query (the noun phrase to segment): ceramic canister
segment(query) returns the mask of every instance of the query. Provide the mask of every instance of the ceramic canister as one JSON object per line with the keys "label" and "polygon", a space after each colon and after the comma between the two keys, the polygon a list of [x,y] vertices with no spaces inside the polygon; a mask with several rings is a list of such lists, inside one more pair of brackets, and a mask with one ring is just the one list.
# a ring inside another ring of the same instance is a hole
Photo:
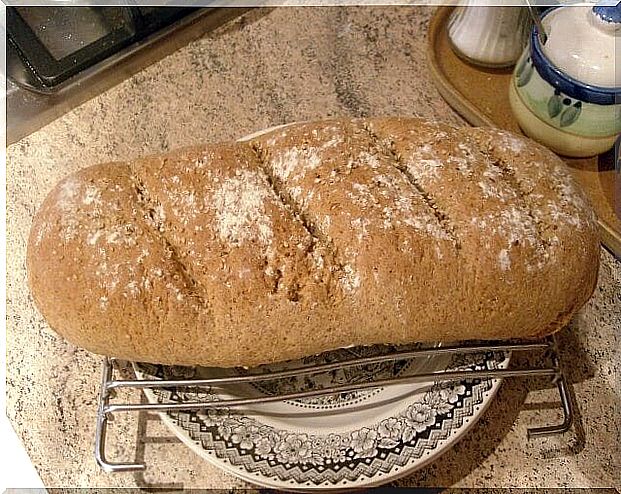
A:
{"label": "ceramic canister", "polygon": [[581,157],[592,156],[609,150],[614,144],[616,137],[621,131],[621,90],[615,76],[615,40],[619,39],[621,21],[614,17],[616,6],[610,10],[576,6],[553,8],[544,13],[542,21],[548,36],[546,44],[541,44],[536,27],[532,30],[529,40],[529,45],[518,62],[510,86],[510,100],[512,109],[520,125],[526,134],[562,155]]}

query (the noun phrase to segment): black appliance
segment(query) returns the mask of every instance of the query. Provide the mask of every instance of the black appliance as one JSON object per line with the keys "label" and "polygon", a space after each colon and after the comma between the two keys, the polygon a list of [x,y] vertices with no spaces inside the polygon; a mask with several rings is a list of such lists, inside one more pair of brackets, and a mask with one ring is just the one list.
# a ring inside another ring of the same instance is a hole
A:
{"label": "black appliance", "polygon": [[159,60],[196,38],[241,14],[247,9],[231,8],[167,7],[141,6],[50,6],[46,7],[6,7],[7,49],[7,140],[9,144],[36,130],[85,101],[106,90],[147,66]]}

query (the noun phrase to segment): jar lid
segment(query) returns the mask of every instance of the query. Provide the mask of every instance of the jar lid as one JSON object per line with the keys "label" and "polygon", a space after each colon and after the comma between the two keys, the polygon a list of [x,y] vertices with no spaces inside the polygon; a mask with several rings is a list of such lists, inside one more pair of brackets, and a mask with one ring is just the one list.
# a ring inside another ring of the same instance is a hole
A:
{"label": "jar lid", "polygon": [[600,5],[593,7],[570,6],[553,9],[545,13],[542,21],[547,33],[547,40],[542,50],[551,63],[571,77],[583,83],[597,87],[612,88],[619,87],[615,72],[615,36],[621,36],[621,2],[615,6]]}

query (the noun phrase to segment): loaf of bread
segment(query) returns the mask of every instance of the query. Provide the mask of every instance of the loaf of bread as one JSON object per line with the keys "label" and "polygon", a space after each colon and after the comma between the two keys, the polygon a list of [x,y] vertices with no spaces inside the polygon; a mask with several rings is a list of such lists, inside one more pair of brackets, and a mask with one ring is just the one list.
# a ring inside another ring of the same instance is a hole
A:
{"label": "loaf of bread", "polygon": [[244,141],[205,145],[133,161],[92,166],[67,177],[51,191],[33,220],[27,260],[30,287],[36,304],[53,329],[75,344],[93,352],[130,360],[183,365],[246,366],[297,358],[351,345],[537,337],[557,331],[588,300],[596,284],[599,248],[594,212],[560,159],[540,145],[506,132],[480,128],[458,128],[417,119],[382,118],[323,121],[290,125]]}

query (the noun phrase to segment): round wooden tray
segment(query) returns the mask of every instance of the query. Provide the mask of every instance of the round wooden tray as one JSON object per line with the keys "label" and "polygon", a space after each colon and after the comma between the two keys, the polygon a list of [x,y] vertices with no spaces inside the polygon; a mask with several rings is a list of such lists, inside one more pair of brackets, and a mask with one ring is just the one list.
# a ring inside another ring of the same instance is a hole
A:
{"label": "round wooden tray", "polygon": [[[430,24],[428,36],[428,60],[432,76],[440,93],[455,110],[472,125],[498,127],[518,133],[522,133],[517,122],[513,116],[509,103],[508,91],[512,70],[489,69],[475,66],[457,57],[450,45],[446,27],[449,16],[455,7],[439,7]],[[589,195],[598,216],[602,243],[618,257],[621,257],[621,196],[615,206],[615,177],[613,151],[596,157],[581,159],[562,157],[569,166],[575,177]]]}

